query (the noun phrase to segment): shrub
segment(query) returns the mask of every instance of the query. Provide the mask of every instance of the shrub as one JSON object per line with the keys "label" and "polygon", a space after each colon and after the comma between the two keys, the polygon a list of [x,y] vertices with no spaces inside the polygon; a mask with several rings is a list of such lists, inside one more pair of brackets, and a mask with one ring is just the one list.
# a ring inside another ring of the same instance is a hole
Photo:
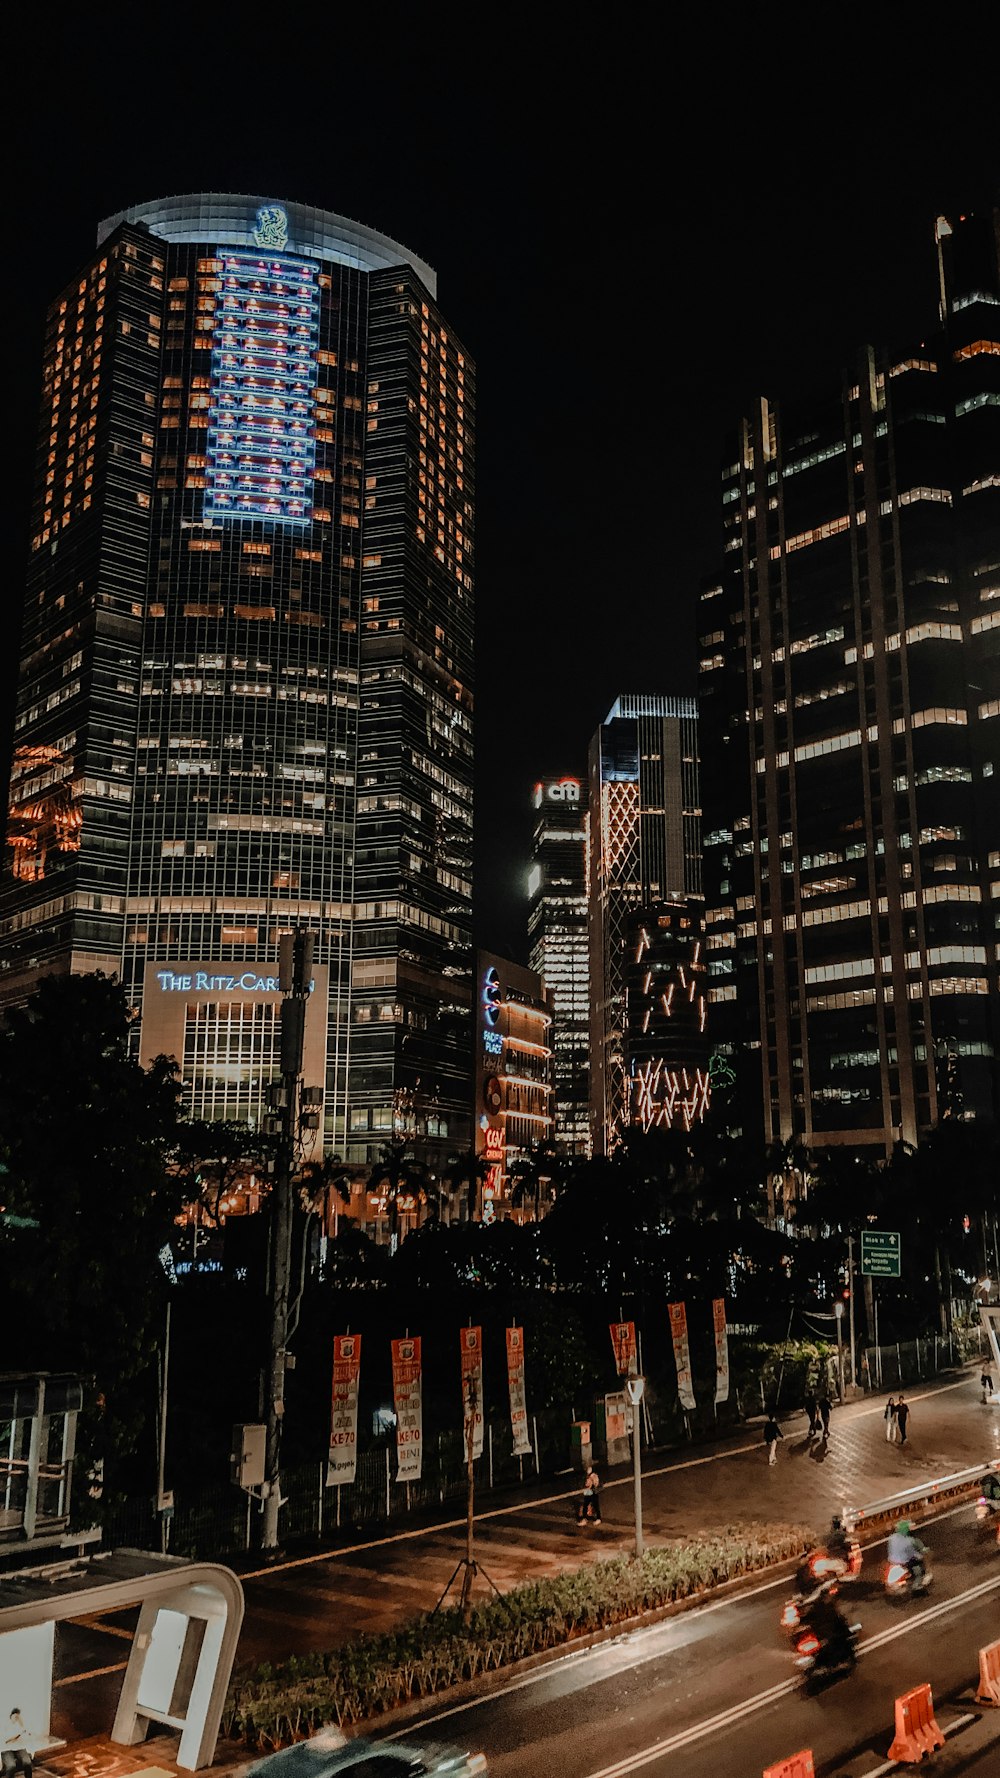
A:
{"label": "shrub", "polygon": [[458,1607],[424,1614],[392,1631],[353,1637],[331,1650],[296,1656],[279,1665],[263,1664],[233,1679],[223,1718],[223,1730],[263,1750],[303,1737],[327,1722],[353,1724],[390,1710],[407,1700],[429,1696],[455,1684],[582,1636],[621,1623],[796,1555],[808,1534],[799,1527],[729,1530],[698,1542],[669,1544],[648,1550],[640,1560],[617,1558],[518,1586],[502,1597],[478,1602],[466,1627]]}

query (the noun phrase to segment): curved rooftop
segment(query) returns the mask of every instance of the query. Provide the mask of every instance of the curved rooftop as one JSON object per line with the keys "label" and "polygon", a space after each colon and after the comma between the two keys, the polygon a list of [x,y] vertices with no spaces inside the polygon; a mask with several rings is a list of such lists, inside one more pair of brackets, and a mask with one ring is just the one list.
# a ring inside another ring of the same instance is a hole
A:
{"label": "curved rooftop", "polygon": [[134,205],[100,222],[97,233],[98,246],[123,222],[143,224],[164,241],[250,248],[259,243],[254,239],[260,210],[281,211],[287,219],[287,250],[293,254],[339,263],[367,272],[404,264],[412,267],[435,299],[437,294],[436,271],[402,245],[356,221],[310,205],[250,194],[199,193],[178,195]]}

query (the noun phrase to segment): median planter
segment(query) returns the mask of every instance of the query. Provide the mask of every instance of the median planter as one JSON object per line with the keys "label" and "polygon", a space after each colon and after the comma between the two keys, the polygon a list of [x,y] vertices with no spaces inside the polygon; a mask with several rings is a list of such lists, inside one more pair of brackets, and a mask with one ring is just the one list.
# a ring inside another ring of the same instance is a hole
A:
{"label": "median planter", "polygon": [[800,1551],[809,1534],[799,1527],[763,1528],[650,1549],[640,1560],[617,1558],[518,1586],[501,1598],[486,1599],[474,1608],[470,1625],[463,1625],[459,1608],[419,1616],[389,1633],[355,1636],[328,1651],[295,1656],[277,1666],[261,1665],[234,1678],[224,1713],[223,1732],[263,1751],[304,1737],[328,1721],[346,1727],[493,1672],[711,1590],[725,1582],[788,1560]]}

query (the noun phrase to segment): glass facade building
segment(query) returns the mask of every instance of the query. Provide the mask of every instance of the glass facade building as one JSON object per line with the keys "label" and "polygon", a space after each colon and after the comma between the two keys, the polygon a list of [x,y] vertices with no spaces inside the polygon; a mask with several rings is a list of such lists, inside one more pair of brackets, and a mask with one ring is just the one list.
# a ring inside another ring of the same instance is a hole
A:
{"label": "glass facade building", "polygon": [[866,349],[842,380],[797,407],[762,400],[744,417],[723,471],[724,571],[702,592],[700,630],[707,937],[713,1034],[737,1076],[735,1122],[773,1142],[844,1144],[887,1153],[899,1138],[911,1143],[945,1116],[986,1119],[996,1116],[1000,883],[1000,288],[995,217],[937,221],[940,321],[934,335],[898,351]]}
{"label": "glass facade building", "polygon": [[318,939],[306,1039],[306,1078],[325,1089],[325,1144],[362,1166],[392,1137],[408,1139],[431,1165],[470,1142],[473,553],[474,549],[475,367],[437,306],[435,272],[396,242],[329,212],[261,197],[199,193],[141,205],[100,225],[96,254],[51,307],[48,320],[0,929],[0,998],[22,998],[43,973],[98,969],[121,974],[141,1015],[141,1055],[176,1054],[193,1114],[257,1119],[277,1063],[277,953],[281,933],[310,926]]}
{"label": "glass facade building", "polygon": [[709,1100],[706,1022],[697,705],[694,698],[629,694],[618,698],[591,742],[589,769],[589,916],[591,1002],[591,1127],[594,1154],[611,1153],[629,1129],[687,1128],[704,1116]]}
{"label": "glass facade building", "polygon": [[543,979],[552,1009],[553,1080],[555,1099],[554,1144],[565,1155],[586,1158],[590,1152],[590,998],[588,916],[588,854],[589,834],[587,781],[570,776],[543,778],[534,788],[535,822],[531,865],[528,878],[530,966]]}

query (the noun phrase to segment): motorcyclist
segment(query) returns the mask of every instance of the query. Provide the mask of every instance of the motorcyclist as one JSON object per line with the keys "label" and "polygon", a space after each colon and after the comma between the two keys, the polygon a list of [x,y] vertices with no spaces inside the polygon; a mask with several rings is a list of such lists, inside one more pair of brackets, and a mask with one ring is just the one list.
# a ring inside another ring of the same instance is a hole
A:
{"label": "motorcyclist", "polygon": [[992,1471],[983,1477],[980,1486],[981,1495],[996,1509],[1000,1508],[1000,1474]]}
{"label": "motorcyclist", "polygon": [[903,1519],[898,1522],[894,1531],[889,1537],[887,1554],[889,1563],[903,1565],[908,1569],[915,1590],[922,1585],[925,1573],[923,1559],[927,1549],[913,1534],[909,1520]]}
{"label": "motorcyclist", "polygon": [[818,1596],[826,1583],[819,1567],[824,1554],[817,1546],[805,1545],[801,1553],[796,1574],[796,1590],[802,1601],[807,1602]]}
{"label": "motorcyclist", "polygon": [[803,1604],[802,1617],[817,1637],[823,1647],[835,1661],[847,1660],[854,1664],[854,1643],[850,1625],[836,1602],[836,1588],[831,1582],[820,1583],[812,1596]]}
{"label": "motorcyclist", "polygon": [[844,1525],[842,1517],[839,1513],[833,1515],[831,1526],[827,1541],[827,1549],[829,1554],[845,1563],[849,1562],[852,1552],[852,1541]]}

